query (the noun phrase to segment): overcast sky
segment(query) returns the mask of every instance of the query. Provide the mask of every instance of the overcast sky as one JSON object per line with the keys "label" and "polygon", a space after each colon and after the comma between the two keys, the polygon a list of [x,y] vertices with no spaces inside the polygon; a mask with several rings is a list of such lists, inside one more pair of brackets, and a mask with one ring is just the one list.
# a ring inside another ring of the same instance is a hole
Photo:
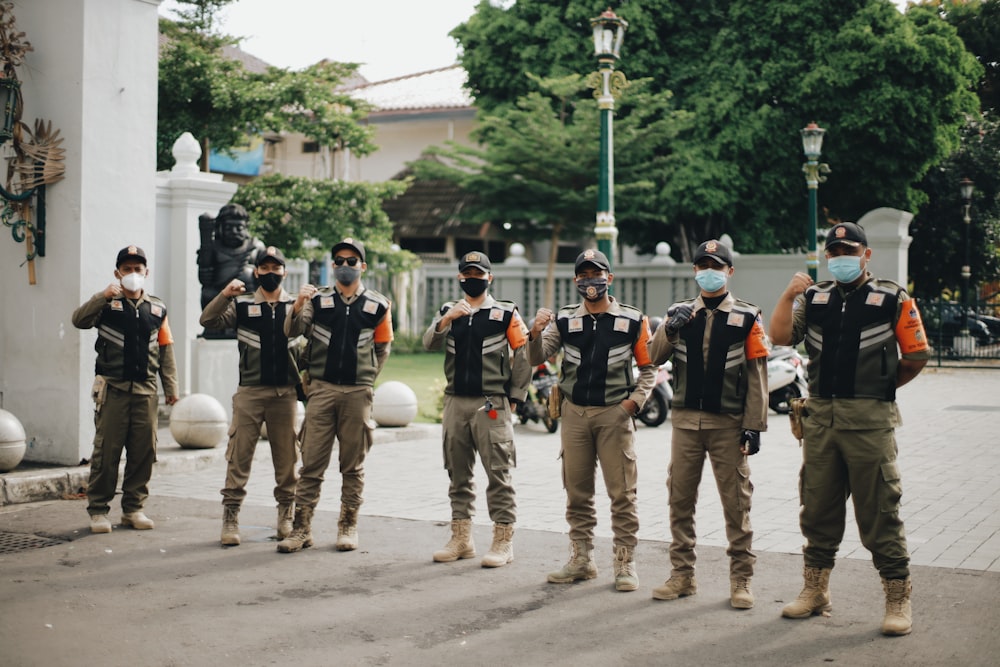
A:
{"label": "overcast sky", "polygon": [[[371,82],[452,65],[457,61],[457,44],[447,33],[471,16],[479,0],[284,0],[238,0],[222,11],[221,32],[246,39],[241,43],[244,50],[272,65],[298,70],[326,58],[333,61],[361,63],[360,73]],[[162,15],[169,16],[176,3],[166,0],[159,9]],[[893,0],[898,6],[905,7],[906,0]],[[511,0],[495,0],[496,4],[510,4]]]}

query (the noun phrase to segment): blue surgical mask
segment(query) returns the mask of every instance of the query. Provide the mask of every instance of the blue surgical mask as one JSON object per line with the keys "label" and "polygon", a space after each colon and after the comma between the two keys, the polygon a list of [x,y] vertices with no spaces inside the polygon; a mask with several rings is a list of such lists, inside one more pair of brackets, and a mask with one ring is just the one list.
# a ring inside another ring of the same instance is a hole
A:
{"label": "blue surgical mask", "polygon": [[695,279],[699,286],[706,292],[713,293],[721,289],[726,285],[728,278],[727,271],[711,269],[701,269],[696,272]]}
{"label": "blue surgical mask", "polygon": [[861,260],[860,256],[843,255],[829,258],[827,262],[829,270],[837,282],[848,284],[852,283],[860,277],[862,273]]}

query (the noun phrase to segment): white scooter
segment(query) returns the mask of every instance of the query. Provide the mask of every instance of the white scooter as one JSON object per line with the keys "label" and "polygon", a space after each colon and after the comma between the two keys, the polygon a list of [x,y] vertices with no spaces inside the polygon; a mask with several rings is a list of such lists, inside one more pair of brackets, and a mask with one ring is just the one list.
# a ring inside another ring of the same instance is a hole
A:
{"label": "white scooter", "polygon": [[808,396],[808,382],[805,369],[805,361],[794,347],[782,346],[772,346],[767,359],[767,366],[769,401],[769,408],[780,414],[787,414],[790,410],[790,399]]}

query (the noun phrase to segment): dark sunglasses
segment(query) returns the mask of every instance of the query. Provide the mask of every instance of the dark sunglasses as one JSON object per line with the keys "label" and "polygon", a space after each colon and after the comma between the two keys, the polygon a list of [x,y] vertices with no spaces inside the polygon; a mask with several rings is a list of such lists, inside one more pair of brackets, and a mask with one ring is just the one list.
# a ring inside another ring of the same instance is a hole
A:
{"label": "dark sunglasses", "polygon": [[348,266],[352,267],[356,266],[359,262],[361,258],[355,257],[349,257],[337,256],[333,258],[335,266],[342,266],[346,262]]}

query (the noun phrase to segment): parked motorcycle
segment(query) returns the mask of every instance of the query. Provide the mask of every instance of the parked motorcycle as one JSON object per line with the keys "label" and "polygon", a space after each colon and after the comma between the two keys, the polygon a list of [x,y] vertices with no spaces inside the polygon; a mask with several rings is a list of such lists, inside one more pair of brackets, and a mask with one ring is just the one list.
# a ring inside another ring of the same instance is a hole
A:
{"label": "parked motorcycle", "polygon": [[549,397],[552,386],[558,383],[558,374],[553,364],[547,361],[534,368],[526,400],[519,404],[516,413],[520,424],[531,422],[542,423],[550,433],[555,433],[558,428],[558,420],[551,417],[548,408]]}
{"label": "parked motorcycle", "polygon": [[669,360],[657,370],[656,383],[647,401],[638,415],[638,419],[645,425],[651,427],[656,427],[662,424],[667,418],[669,409],[672,404],[673,392],[671,373],[672,365]]}
{"label": "parked motorcycle", "polygon": [[769,401],[769,408],[780,414],[788,414],[790,410],[790,399],[808,396],[808,382],[805,369],[805,361],[794,347],[782,346],[772,346],[769,351],[767,359],[767,368]]}

